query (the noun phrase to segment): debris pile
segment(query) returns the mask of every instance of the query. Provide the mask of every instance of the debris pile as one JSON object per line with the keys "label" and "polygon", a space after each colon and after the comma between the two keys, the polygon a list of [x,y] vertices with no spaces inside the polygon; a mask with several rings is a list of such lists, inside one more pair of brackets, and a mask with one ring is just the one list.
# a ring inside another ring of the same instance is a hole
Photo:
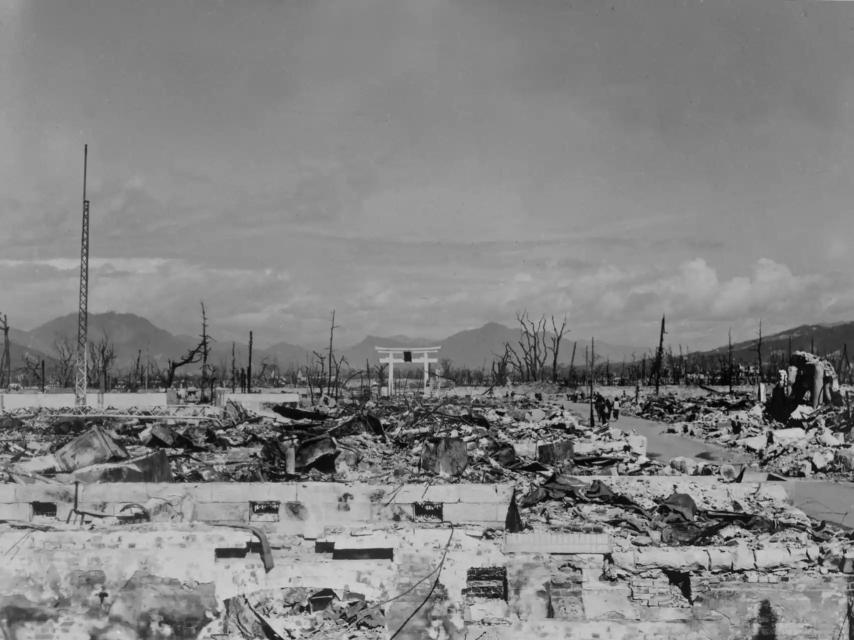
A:
{"label": "debris pile", "polygon": [[[735,448],[754,457],[756,466],[765,471],[788,477],[808,477],[850,479],[854,466],[854,448],[852,448],[854,417],[848,407],[826,404],[813,408],[807,405],[798,405],[789,412],[783,422],[776,420],[766,406],[757,403],[748,396],[712,394],[682,400],[674,395],[646,398],[635,413],[641,417],[669,424],[667,432],[700,438],[716,444]],[[683,461],[670,462],[675,469],[691,474],[708,473],[710,465],[702,461],[689,462],[690,469],[685,468]]]}
{"label": "debris pile", "polygon": [[0,436],[0,465],[6,481],[21,482],[40,480],[97,482],[102,481],[254,482],[298,480],[385,481],[391,477],[408,482],[440,476],[448,481],[493,482],[567,469],[579,474],[653,472],[662,466],[646,458],[645,438],[606,426],[594,431],[582,426],[574,415],[558,403],[532,402],[524,397],[517,400],[482,398],[472,401],[427,399],[418,403],[388,402],[337,406],[326,411],[298,409],[282,405],[271,411],[249,411],[231,401],[222,409],[110,415],[109,411],[96,416],[60,414],[46,410],[7,416],[8,427]]}

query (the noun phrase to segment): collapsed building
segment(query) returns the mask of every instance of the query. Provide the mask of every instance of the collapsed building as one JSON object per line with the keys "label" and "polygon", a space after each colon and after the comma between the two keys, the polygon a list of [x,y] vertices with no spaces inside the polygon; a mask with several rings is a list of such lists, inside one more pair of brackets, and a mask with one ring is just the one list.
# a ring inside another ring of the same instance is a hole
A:
{"label": "collapsed building", "polygon": [[277,405],[250,411],[235,403],[214,407],[66,414],[48,410],[9,412],[0,435],[0,529],[6,566],[0,574],[0,625],[6,638],[425,638],[728,638],[737,637],[826,638],[849,632],[849,584],[854,568],[849,532],[811,518],[792,505],[784,485],[755,470],[735,472],[722,462],[680,469],[649,454],[645,437],[610,426],[588,426],[567,408],[566,397],[542,392],[505,397],[483,396],[465,399],[409,399],[305,409]]}

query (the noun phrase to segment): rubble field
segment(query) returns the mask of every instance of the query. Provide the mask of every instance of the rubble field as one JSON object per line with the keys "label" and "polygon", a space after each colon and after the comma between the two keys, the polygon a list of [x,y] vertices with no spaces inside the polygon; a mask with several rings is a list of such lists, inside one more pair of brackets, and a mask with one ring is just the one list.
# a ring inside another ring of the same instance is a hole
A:
{"label": "rubble field", "polygon": [[620,420],[592,425],[567,408],[567,391],[543,385],[465,397],[414,397],[303,408],[275,403],[251,411],[238,404],[145,410],[15,410],[0,415],[0,533],[6,561],[0,576],[0,626],[5,638],[385,638],[731,638],[735,637],[828,638],[848,631],[854,556],[852,533],[797,510],[777,476],[850,479],[854,456],[849,441],[851,414],[846,406],[797,407],[782,424],[747,396],[707,392],[686,397],[662,395],[622,403],[623,412],[667,424],[669,430],[751,453],[751,467],[693,458],[658,460],[648,456],[646,437],[620,429]]}

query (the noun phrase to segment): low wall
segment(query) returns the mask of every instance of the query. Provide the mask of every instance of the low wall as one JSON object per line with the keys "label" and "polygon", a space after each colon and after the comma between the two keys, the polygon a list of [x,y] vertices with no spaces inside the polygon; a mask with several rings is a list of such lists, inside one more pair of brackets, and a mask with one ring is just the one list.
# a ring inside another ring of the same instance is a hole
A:
{"label": "low wall", "polygon": [[284,404],[298,405],[300,401],[300,393],[289,392],[287,393],[252,393],[248,394],[234,393],[218,393],[216,397],[216,405],[222,407],[229,401],[240,404],[247,409],[257,411],[266,407],[264,406]]}
{"label": "low wall", "polygon": [[[167,407],[167,393],[149,392],[147,393],[87,393],[87,406],[94,408],[104,408],[127,409],[134,407]],[[75,404],[75,396],[71,393],[5,393],[0,395],[0,411],[5,411],[30,408],[45,408],[54,409],[73,408]]]}
{"label": "low wall", "polygon": [[[803,640],[847,637],[850,577],[833,569],[824,575],[778,549],[772,550],[785,559],[772,571],[730,566],[711,571],[695,562],[695,549],[668,549],[667,572],[656,566],[616,571],[609,553],[509,552],[499,536],[483,536],[483,527],[436,527],[410,522],[361,523],[358,529],[336,526],[336,532],[316,541],[282,532],[268,532],[272,562],[266,568],[254,534],[240,528],[174,521],[123,526],[106,530],[0,530],[0,544],[6,553],[0,579],[0,618],[10,621],[12,639],[70,637],[65,625],[89,626],[90,633],[107,618],[144,633],[120,637],[162,637],[147,635],[152,613],[170,626],[173,640],[199,637],[199,630],[226,599],[260,590],[300,586],[358,591],[371,600],[392,600],[386,618],[389,633],[406,624],[400,639],[423,640],[429,606],[410,616],[430,596],[459,603],[469,638],[639,639],[722,640],[756,638]],[[257,487],[248,487],[258,497],[268,497]]]}

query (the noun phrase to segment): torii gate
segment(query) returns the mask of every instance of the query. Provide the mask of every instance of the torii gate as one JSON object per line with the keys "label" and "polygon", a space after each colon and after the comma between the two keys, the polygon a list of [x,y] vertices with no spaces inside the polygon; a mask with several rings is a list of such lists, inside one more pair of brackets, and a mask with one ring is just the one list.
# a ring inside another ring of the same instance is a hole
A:
{"label": "torii gate", "polygon": [[[389,396],[393,395],[394,373],[394,364],[412,363],[423,364],[424,370],[424,390],[427,390],[429,379],[429,365],[438,363],[437,358],[431,358],[430,355],[439,351],[442,347],[439,346],[435,347],[407,348],[397,348],[375,347],[376,351],[381,354],[385,354],[386,358],[380,358],[380,363],[384,364],[388,364],[388,382]],[[412,355],[419,355],[420,359],[415,359]]]}

